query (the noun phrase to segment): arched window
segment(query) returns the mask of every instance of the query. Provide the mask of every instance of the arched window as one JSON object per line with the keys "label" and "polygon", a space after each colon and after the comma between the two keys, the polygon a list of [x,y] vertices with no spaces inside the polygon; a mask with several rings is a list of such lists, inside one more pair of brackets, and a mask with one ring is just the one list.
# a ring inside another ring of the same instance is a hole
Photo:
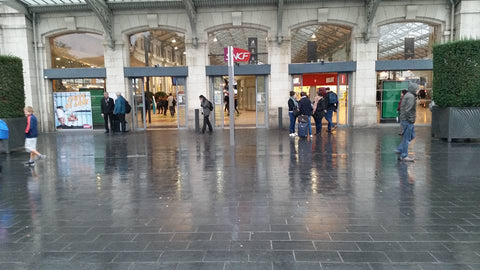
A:
{"label": "arched window", "polygon": [[104,40],[102,35],[91,33],[71,33],[50,38],[50,46],[52,61],[52,68],[87,68],[104,67],[104,49],[103,42]]}
{"label": "arched window", "polygon": [[268,32],[266,31],[253,28],[241,27],[236,27],[210,32],[208,35],[209,55],[210,65],[224,65],[228,64],[224,60],[224,48],[228,46],[232,46],[250,51],[252,55],[249,62],[238,62],[241,64],[268,64],[267,38]]}
{"label": "arched window", "polygon": [[378,60],[397,60],[420,59],[427,59],[432,58],[432,51],[435,40],[435,28],[427,24],[418,22],[405,22],[401,23],[394,23],[381,26],[379,28]]}
{"label": "arched window", "polygon": [[291,62],[294,63],[325,62],[330,62],[347,61],[351,60],[351,40],[352,32],[350,28],[344,26],[328,24],[312,25],[293,29],[291,33]]}
{"label": "arched window", "polygon": [[185,35],[182,33],[166,30],[151,30],[134,34],[129,36],[130,46],[130,67],[143,67],[147,66],[151,67],[156,66],[186,66]]}

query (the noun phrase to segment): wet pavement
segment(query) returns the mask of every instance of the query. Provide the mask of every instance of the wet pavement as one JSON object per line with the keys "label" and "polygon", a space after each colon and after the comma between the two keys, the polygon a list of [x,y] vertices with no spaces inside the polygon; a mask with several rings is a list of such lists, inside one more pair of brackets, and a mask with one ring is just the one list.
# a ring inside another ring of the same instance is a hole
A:
{"label": "wet pavement", "polygon": [[431,140],[429,128],[417,128],[417,137],[410,149],[417,161],[409,164],[398,162],[393,151],[400,140],[398,128],[346,129],[311,140],[290,139],[286,133],[273,130],[237,130],[237,148],[231,152],[227,131],[208,136],[186,131],[154,131],[104,137],[102,133],[65,133],[41,135],[37,148],[49,157],[32,169],[24,167],[25,153],[0,156],[4,171],[0,178],[0,269],[119,269],[272,270],[295,269],[351,270],[413,270],[480,269],[480,142],[450,143],[439,140]]}

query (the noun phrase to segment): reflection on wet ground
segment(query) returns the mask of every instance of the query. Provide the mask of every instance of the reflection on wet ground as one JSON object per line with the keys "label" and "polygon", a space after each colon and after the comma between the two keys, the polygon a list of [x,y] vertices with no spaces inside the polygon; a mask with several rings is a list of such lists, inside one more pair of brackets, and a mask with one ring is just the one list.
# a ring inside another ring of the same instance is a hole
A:
{"label": "reflection on wet ground", "polygon": [[216,131],[213,136],[197,135],[188,131],[155,131],[107,137],[100,133],[64,133],[43,135],[39,139],[39,150],[49,156],[32,169],[22,166],[27,154],[21,153],[1,157],[3,172],[0,178],[0,269],[311,269],[480,269],[480,175],[477,162],[480,152],[480,143],[451,143],[430,139],[430,128],[417,128],[417,137],[410,149],[418,161],[410,164],[398,162],[393,150],[400,140],[397,127],[380,129],[346,129],[311,140],[290,139],[287,134],[272,130],[238,130],[236,151],[230,150],[228,132]]}

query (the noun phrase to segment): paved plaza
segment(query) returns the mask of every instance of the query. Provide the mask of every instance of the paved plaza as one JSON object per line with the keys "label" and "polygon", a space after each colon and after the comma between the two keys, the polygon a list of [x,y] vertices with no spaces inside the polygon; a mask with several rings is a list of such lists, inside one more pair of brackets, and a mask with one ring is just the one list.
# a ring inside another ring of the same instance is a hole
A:
{"label": "paved plaza", "polygon": [[198,135],[190,131],[153,131],[106,136],[99,132],[89,133],[64,132],[40,135],[38,149],[49,157],[34,168],[24,168],[25,152],[1,157],[4,172],[0,177],[0,269],[91,269],[263,270],[312,269],[335,270],[467,270],[480,269],[480,143],[476,142],[448,142],[431,139],[429,127],[417,127],[417,137],[410,149],[416,163],[399,163],[393,151],[401,139],[396,128],[341,129],[331,136],[327,135],[311,140],[289,138],[286,131],[253,129],[237,130],[237,145],[234,152],[229,146],[228,131],[217,131],[212,135]]}

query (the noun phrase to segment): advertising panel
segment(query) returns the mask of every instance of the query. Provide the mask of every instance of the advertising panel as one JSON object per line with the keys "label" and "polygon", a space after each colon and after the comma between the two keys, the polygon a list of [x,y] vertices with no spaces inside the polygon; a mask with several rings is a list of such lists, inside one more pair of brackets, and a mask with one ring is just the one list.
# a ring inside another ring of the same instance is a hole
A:
{"label": "advertising panel", "polygon": [[54,101],[55,121],[55,125],[57,129],[92,129],[93,127],[91,100],[91,96],[90,92],[53,92]]}

